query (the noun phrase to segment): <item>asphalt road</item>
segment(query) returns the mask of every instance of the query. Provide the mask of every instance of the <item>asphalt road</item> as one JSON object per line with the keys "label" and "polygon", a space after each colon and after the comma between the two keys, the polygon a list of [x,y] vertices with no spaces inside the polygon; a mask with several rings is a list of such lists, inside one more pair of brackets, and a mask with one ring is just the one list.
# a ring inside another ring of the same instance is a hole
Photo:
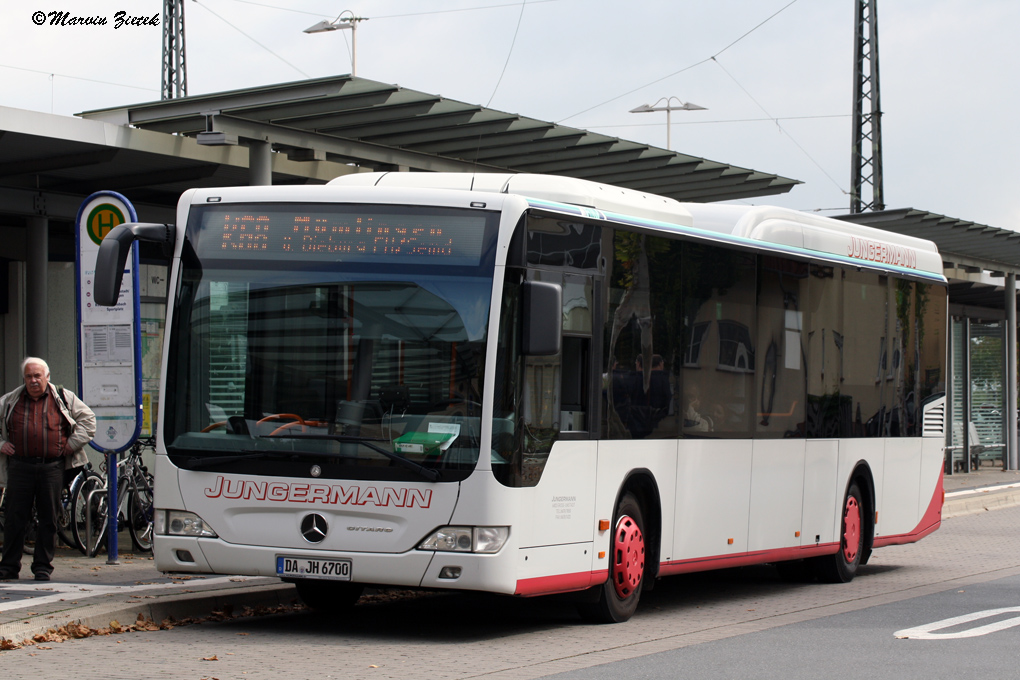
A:
{"label": "asphalt road", "polygon": [[[537,678],[661,677],[720,678],[814,678],[833,673],[891,679],[957,677],[1015,677],[1015,647],[1020,628],[1004,628],[973,638],[897,639],[895,633],[965,614],[1020,605],[1020,506],[947,519],[940,531],[918,544],[880,549],[850,585],[786,584],[767,566],[663,579],[643,600],[637,615],[625,624],[601,626],[582,624],[570,605],[553,599],[523,600],[468,594],[446,594],[374,599],[357,605],[351,618],[341,620],[305,611],[176,627],[171,630],[88,638],[0,652],[0,667],[5,678],[71,676],[81,678]],[[1020,616],[1020,611],[933,631],[938,636]]]}

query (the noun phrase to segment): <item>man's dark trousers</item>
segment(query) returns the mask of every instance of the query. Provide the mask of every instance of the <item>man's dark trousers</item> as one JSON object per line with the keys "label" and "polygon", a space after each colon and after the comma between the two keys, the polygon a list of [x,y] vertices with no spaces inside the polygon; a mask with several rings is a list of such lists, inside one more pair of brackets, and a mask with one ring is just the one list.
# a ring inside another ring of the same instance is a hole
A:
{"label": "man's dark trousers", "polygon": [[13,456],[8,458],[8,477],[6,491],[6,503],[3,554],[0,564],[0,577],[13,577],[20,573],[25,535],[32,518],[32,510],[35,505],[38,522],[32,569],[33,574],[43,573],[47,575],[52,574],[56,535],[56,516],[64,470],[65,457],[39,459]]}

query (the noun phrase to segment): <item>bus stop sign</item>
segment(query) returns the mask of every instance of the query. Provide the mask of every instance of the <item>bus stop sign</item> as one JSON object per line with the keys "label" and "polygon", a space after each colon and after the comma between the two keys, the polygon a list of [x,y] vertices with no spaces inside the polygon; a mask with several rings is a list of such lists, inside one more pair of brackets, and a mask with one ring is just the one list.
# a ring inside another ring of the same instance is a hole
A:
{"label": "bus stop sign", "polygon": [[98,306],[93,299],[93,286],[97,256],[102,239],[115,227],[123,223],[137,221],[135,210],[125,197],[113,191],[100,191],[89,196],[78,211],[76,235],[77,312],[79,330],[78,355],[79,377],[82,399],[96,412],[97,432],[92,444],[93,448],[105,453],[125,451],[137,439],[141,426],[141,350],[137,243],[133,247],[125,271],[119,299],[113,307]]}

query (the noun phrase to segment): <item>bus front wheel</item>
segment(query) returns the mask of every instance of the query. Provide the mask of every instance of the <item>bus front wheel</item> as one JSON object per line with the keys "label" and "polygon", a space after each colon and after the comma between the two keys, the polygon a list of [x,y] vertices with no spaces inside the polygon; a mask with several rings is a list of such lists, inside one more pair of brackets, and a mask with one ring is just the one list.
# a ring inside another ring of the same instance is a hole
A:
{"label": "bus front wheel", "polygon": [[610,547],[609,579],[597,588],[597,600],[580,604],[578,610],[582,617],[592,622],[605,623],[615,623],[627,621],[635,612],[643,588],[645,567],[645,540],[642,508],[634,495],[628,492],[621,498],[615,514],[614,531]]}

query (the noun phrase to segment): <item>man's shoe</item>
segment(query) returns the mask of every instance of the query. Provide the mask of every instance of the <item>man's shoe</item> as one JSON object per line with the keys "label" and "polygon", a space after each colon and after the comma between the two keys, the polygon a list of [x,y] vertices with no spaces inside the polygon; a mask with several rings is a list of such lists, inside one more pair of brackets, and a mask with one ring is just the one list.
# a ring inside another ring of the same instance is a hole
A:
{"label": "man's shoe", "polygon": [[50,575],[44,572],[39,572],[35,574],[34,579],[36,581],[43,581],[47,582],[51,580]]}
{"label": "man's shoe", "polygon": [[17,580],[19,577],[17,573],[7,572],[0,572],[0,581]]}

